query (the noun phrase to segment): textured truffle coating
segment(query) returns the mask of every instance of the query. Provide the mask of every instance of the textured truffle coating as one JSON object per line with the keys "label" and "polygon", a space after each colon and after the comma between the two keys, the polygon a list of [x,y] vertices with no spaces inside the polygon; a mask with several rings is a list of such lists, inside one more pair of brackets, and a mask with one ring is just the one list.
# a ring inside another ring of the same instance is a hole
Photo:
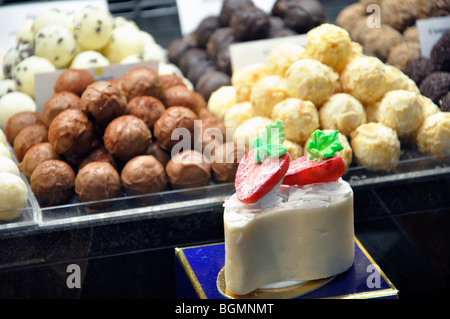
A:
{"label": "textured truffle coating", "polygon": [[254,7],[254,4],[252,0],[225,0],[222,2],[222,6],[219,15],[219,19],[222,27],[223,26],[229,26],[230,21],[231,17],[235,11],[240,10],[248,6]]}
{"label": "textured truffle coating", "polygon": [[133,97],[138,96],[146,95],[155,97],[160,99],[162,92],[162,88],[160,79],[158,73],[154,70],[148,67],[143,66],[134,68],[125,73],[122,79],[122,89],[125,94],[128,101],[130,101]]}
{"label": "textured truffle coating", "polygon": [[204,98],[199,93],[189,89],[189,88],[182,86],[176,86],[168,89],[164,91],[163,98],[164,105],[168,108],[172,106],[183,106],[188,108],[198,114],[202,108],[206,107],[206,102]]}
{"label": "textured truffle coating", "polygon": [[166,108],[163,103],[159,100],[153,97],[149,96],[139,96],[130,100],[127,104],[125,114],[128,115],[133,115],[143,120],[148,127],[152,130],[155,123],[164,112]]}
{"label": "textured truffle coating", "polygon": [[48,141],[48,134],[47,129],[44,125],[40,124],[34,124],[25,127],[18,133],[14,141],[14,153],[18,161],[21,162],[26,153],[30,147],[39,143]]}
{"label": "textured truffle coating", "polygon": [[270,22],[269,15],[262,10],[256,7],[248,6],[234,12],[231,17],[229,24],[232,30],[233,35],[237,41],[242,41],[262,39],[266,38],[270,29]]}
{"label": "textured truffle coating", "polygon": [[431,59],[421,56],[422,57],[415,58],[408,62],[405,68],[404,73],[410,78],[419,86],[423,80],[430,74],[435,71],[435,67],[431,60]]}
{"label": "textured truffle coating", "polygon": [[201,21],[194,32],[194,35],[198,45],[203,48],[206,48],[206,46],[211,35],[212,34],[220,27],[220,22],[218,17],[216,16],[207,16]]}
{"label": "textured truffle coating", "polygon": [[46,160],[53,159],[59,159],[59,155],[55,152],[50,143],[46,142],[42,142],[34,145],[29,148],[25,154],[22,161],[20,162],[18,166],[21,172],[23,172],[27,179],[30,179],[31,175],[36,167],[41,163]]}
{"label": "textured truffle coating", "polygon": [[188,150],[181,152],[172,157],[166,167],[166,171],[170,186],[174,189],[179,189],[204,186],[208,185],[211,177],[211,170],[210,165],[202,154],[202,153],[192,150]]}
{"label": "textured truffle coating", "polygon": [[87,164],[91,162],[105,162],[109,163],[115,168],[118,170],[119,166],[116,159],[114,158],[104,146],[105,145],[100,145],[100,146],[96,148],[87,154],[80,162],[78,166],[78,171],[82,168]]}
{"label": "textured truffle coating", "polygon": [[416,42],[402,42],[394,46],[393,46],[389,52],[389,55],[386,62],[391,65],[396,67],[403,71],[405,70],[407,64],[412,60],[416,58],[421,56],[421,52],[420,43]]}
{"label": "textured truffle coating", "polygon": [[142,155],[134,158],[127,162],[121,173],[121,179],[124,190],[127,195],[137,195],[161,192],[165,190],[168,182],[164,167],[153,155]]}
{"label": "textured truffle coating", "polygon": [[222,86],[226,86],[231,84],[231,80],[229,75],[223,72],[219,71],[214,71],[214,70],[206,73],[201,76],[196,85],[196,91],[201,94],[205,101],[208,101],[212,93],[213,92]]}
{"label": "textured truffle coating", "polygon": [[59,91],[61,92],[54,93],[45,103],[43,107],[42,114],[42,120],[46,127],[49,127],[51,122],[58,114],[67,109],[80,109],[80,97],[73,92],[65,91]]}
{"label": "textured truffle coating", "polygon": [[37,124],[44,124],[41,116],[39,113],[31,111],[23,111],[14,114],[10,117],[6,123],[5,130],[5,135],[6,139],[10,145],[14,145],[14,140],[17,135],[21,130],[27,126]]}
{"label": "textured truffle coating", "polygon": [[70,68],[62,71],[58,77],[55,83],[54,88],[54,93],[65,91],[73,92],[75,95],[81,96],[87,86],[96,81],[91,74],[87,70],[79,69],[70,69]]}
{"label": "textured truffle coating", "polygon": [[450,112],[439,112],[434,114],[427,117],[422,125],[418,131],[417,136],[417,144],[420,151],[425,154],[429,156],[441,156],[450,154]]}
{"label": "textured truffle coating", "polygon": [[245,148],[233,142],[227,142],[216,146],[214,152],[214,156],[212,161],[210,165],[212,174],[217,181],[222,183],[231,182],[235,181],[235,177],[238,166],[241,159],[245,153]]}
{"label": "textured truffle coating", "polygon": [[423,80],[420,86],[420,92],[425,96],[431,99],[435,104],[439,105],[439,100],[449,91],[450,87],[450,72],[433,72]]}
{"label": "textured truffle coating", "polygon": [[436,69],[441,71],[450,72],[450,31],[446,31],[438,41],[433,47],[430,53],[430,58],[433,63],[436,67]]}
{"label": "textured truffle coating", "polygon": [[285,25],[289,28],[300,34],[306,33],[306,32],[315,27],[318,26],[326,21],[325,11],[319,1],[313,0],[298,0],[296,1],[287,1],[287,6],[284,18]]}
{"label": "textured truffle coating", "polygon": [[271,75],[260,79],[253,85],[250,97],[250,101],[252,104],[255,114],[262,116],[270,117],[273,109],[276,104],[284,100],[288,97],[288,87],[286,79],[283,77],[275,75]]}

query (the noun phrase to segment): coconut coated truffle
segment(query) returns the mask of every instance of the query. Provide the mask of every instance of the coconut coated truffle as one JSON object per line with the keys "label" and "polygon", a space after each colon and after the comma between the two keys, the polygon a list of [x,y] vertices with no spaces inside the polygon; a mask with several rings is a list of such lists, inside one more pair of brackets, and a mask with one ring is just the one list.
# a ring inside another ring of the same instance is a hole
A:
{"label": "coconut coated truffle", "polygon": [[429,156],[439,156],[448,155],[450,151],[450,112],[438,112],[426,118],[417,133],[417,144],[420,151]]}

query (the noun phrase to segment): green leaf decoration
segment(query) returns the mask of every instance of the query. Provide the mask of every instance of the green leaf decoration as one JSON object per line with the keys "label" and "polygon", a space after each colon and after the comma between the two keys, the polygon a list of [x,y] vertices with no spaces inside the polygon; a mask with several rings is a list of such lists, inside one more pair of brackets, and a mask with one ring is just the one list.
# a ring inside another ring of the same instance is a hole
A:
{"label": "green leaf decoration", "polygon": [[343,147],[340,142],[338,136],[339,131],[337,130],[330,133],[326,134],[320,130],[316,130],[315,132],[311,134],[311,140],[307,146],[307,150],[311,155],[310,160],[320,157],[327,158],[333,157],[336,152],[343,150]]}
{"label": "green leaf decoration", "polygon": [[283,125],[281,120],[279,120],[275,123],[270,124],[266,126],[266,127],[257,138],[253,139],[251,143],[251,148],[255,150],[255,159],[256,163],[261,163],[267,156],[274,157],[281,157],[288,151],[287,147],[283,145],[285,133],[283,131],[285,126]]}

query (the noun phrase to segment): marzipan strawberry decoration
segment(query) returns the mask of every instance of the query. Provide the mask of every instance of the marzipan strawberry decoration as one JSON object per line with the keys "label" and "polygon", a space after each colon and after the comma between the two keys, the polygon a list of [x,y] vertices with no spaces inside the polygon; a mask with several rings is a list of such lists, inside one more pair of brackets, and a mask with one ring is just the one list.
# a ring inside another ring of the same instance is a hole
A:
{"label": "marzipan strawberry decoration", "polygon": [[308,155],[302,156],[291,162],[289,168],[283,181],[283,185],[303,185],[315,183],[320,183],[336,181],[344,174],[345,168],[345,163],[340,155],[335,153],[342,150],[343,146],[341,145],[337,136],[338,130],[326,135],[321,130],[316,130],[311,136],[311,142],[308,143],[307,150],[311,155],[308,160]]}
{"label": "marzipan strawberry decoration", "polygon": [[282,181],[289,167],[290,157],[286,147],[282,145],[285,135],[284,131],[284,126],[280,120],[275,123],[268,125],[260,135],[252,141],[250,151],[244,155],[239,164],[236,174],[235,183],[236,193],[239,200],[245,204],[255,203]]}

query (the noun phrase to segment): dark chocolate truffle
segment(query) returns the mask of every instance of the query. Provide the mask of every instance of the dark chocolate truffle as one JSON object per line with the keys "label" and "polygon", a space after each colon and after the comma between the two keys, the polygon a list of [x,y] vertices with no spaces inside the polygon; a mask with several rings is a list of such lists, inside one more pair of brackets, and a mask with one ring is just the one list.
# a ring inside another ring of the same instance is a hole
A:
{"label": "dark chocolate truffle", "polygon": [[202,76],[197,83],[195,88],[197,92],[201,94],[206,101],[208,101],[212,93],[222,86],[227,86],[231,85],[231,76],[223,72],[219,71],[210,71],[202,75]]}
{"label": "dark chocolate truffle", "polygon": [[[119,197],[121,190],[121,182],[119,174],[113,166],[106,162],[92,162],[85,165],[78,173],[75,180],[75,191],[78,195],[78,199],[82,202],[101,201]],[[102,208],[110,206],[113,203],[97,203],[89,207],[91,208]]]}
{"label": "dark chocolate truffle", "polygon": [[133,115],[139,118],[145,122],[149,129],[153,129],[155,123],[164,112],[166,108],[162,102],[158,99],[154,97],[148,96],[137,96],[130,100],[127,105],[125,113],[127,115]]}
{"label": "dark chocolate truffle", "polygon": [[404,73],[415,82],[418,87],[427,76],[435,71],[435,68],[433,64],[430,59],[422,56],[412,60],[407,64],[405,68]]}
{"label": "dark chocolate truffle", "polygon": [[168,178],[170,187],[174,189],[180,189],[205,186],[208,185],[211,177],[211,170],[210,165],[202,153],[192,150],[185,150],[173,156],[166,167],[166,171]]}
{"label": "dark chocolate truffle", "polygon": [[23,159],[27,151],[34,145],[44,142],[48,142],[48,133],[47,129],[44,125],[40,124],[34,124],[25,127],[18,133],[14,141],[14,153],[18,161],[21,162]]}
{"label": "dark chocolate truffle", "polygon": [[298,0],[296,1],[287,1],[287,6],[284,18],[284,21],[287,28],[291,29],[300,34],[305,33],[315,27],[325,22],[326,18],[324,9],[319,1],[313,0]]}
{"label": "dark chocolate truffle", "polygon": [[[167,151],[171,151],[174,146],[178,143],[188,144],[192,147],[194,140],[194,134],[195,122],[198,118],[197,114],[189,108],[182,106],[172,106],[167,109],[154,125],[154,134],[160,146]],[[191,135],[187,137],[183,135],[172,137],[172,132],[177,129],[186,129],[188,132],[180,131],[180,134],[186,133]],[[178,140],[186,137],[191,139],[188,141]]]}
{"label": "dark chocolate truffle", "polygon": [[217,146],[214,151],[213,157],[210,165],[211,165],[212,174],[217,181],[222,183],[227,182],[234,182],[236,173],[240,160],[245,154],[245,148],[233,142],[227,142]]}
{"label": "dark chocolate truffle", "polygon": [[157,143],[156,141],[151,143],[145,154],[146,155],[151,155],[155,157],[163,166],[164,167],[166,166],[171,157],[171,154],[167,151],[161,148],[158,142]]}
{"label": "dark chocolate truffle", "polygon": [[175,64],[175,65],[179,65],[180,59],[183,54],[190,49],[197,47],[198,47],[196,40],[193,34],[193,33],[186,35],[183,37],[175,40],[170,44],[168,49],[167,52],[169,62]]}
{"label": "dark chocolate truffle", "polygon": [[121,179],[124,190],[127,195],[140,195],[165,191],[167,184],[167,177],[163,166],[153,155],[142,155],[134,158],[127,162],[121,173]]}
{"label": "dark chocolate truffle", "polygon": [[425,96],[429,98],[437,105],[439,105],[439,100],[445,96],[450,89],[450,72],[433,72],[423,80],[419,88],[421,93]]}
{"label": "dark chocolate truffle", "polygon": [[206,60],[201,60],[194,64],[190,67],[186,75],[186,76],[191,83],[195,86],[203,74],[204,74],[210,71],[213,71],[217,69],[216,65],[213,61],[209,59],[204,59]]}
{"label": "dark chocolate truffle", "polygon": [[181,86],[176,86],[168,89],[164,91],[163,99],[164,105],[168,108],[172,106],[183,106],[188,108],[198,114],[202,108],[206,107],[206,102],[202,96],[199,93],[189,89],[189,88]]}
{"label": "dark chocolate truffle", "polygon": [[144,154],[150,145],[152,136],[150,130],[144,121],[132,115],[123,115],[113,120],[107,127],[104,134],[104,144],[107,150],[115,157],[124,162],[136,156]]}
{"label": "dark chocolate truffle", "polygon": [[443,35],[433,47],[430,54],[430,58],[437,70],[446,72],[450,72],[450,31],[443,33]]}
{"label": "dark chocolate truffle", "polygon": [[37,124],[44,124],[41,116],[39,113],[30,111],[25,111],[16,113],[9,118],[6,124],[5,129],[5,135],[7,140],[9,144],[13,146],[15,138],[20,131],[27,126]]}
{"label": "dark chocolate truffle", "polygon": [[158,73],[154,70],[148,67],[142,66],[131,69],[123,75],[121,83],[122,85],[122,90],[126,96],[128,102],[134,97],[139,96],[151,96],[155,97],[159,99],[162,93],[162,88],[160,79]]}
{"label": "dark chocolate truffle", "polygon": [[229,45],[235,42],[235,39],[233,35],[232,31],[230,27],[226,27],[224,28],[220,28],[215,31],[210,37],[206,46],[206,50],[209,58],[214,59],[221,48]]}
{"label": "dark chocolate truffle", "polygon": [[269,15],[262,10],[256,7],[245,7],[240,10],[235,11],[232,15],[230,21],[230,26],[232,30],[233,35],[237,41],[242,41],[255,40],[267,38],[269,33],[270,27],[270,22]]}
{"label": "dark chocolate truffle", "polygon": [[182,73],[186,75],[189,71],[192,66],[194,66],[200,61],[208,59],[207,53],[205,49],[201,48],[194,48],[186,51],[180,58],[178,66]]}
{"label": "dark chocolate truffle", "polygon": [[218,71],[222,72],[230,76],[232,75],[232,70],[231,59],[230,55],[229,46],[226,46],[221,48],[218,52],[216,56],[216,60],[215,60]]}
{"label": "dark chocolate truffle", "polygon": [[80,97],[74,93],[67,91],[59,91],[61,92],[54,93],[46,102],[43,107],[42,115],[42,119],[47,128],[49,127],[51,122],[58,114],[67,109],[80,109]]}
{"label": "dark chocolate truffle", "polygon": [[41,206],[51,206],[65,204],[70,201],[74,193],[75,177],[76,177],[74,172],[70,165],[63,161],[54,159],[49,159],[39,164],[34,170],[30,178],[30,185],[33,192]]}
{"label": "dark chocolate truffle", "polygon": [[220,26],[219,18],[216,16],[207,16],[201,20],[194,33],[195,38],[199,47],[205,48],[212,33],[217,30]]}
{"label": "dark chocolate truffle", "polygon": [[31,146],[25,154],[22,161],[20,162],[18,166],[21,172],[23,172],[27,179],[30,179],[31,175],[36,167],[41,163],[46,160],[53,159],[59,159],[59,156],[54,150],[49,142],[42,142]]}
{"label": "dark chocolate truffle", "polygon": [[77,69],[64,69],[58,77],[55,83],[54,88],[55,93],[64,91],[68,91],[73,93],[79,96],[81,96],[84,91],[88,85],[92,84],[95,80],[93,76],[87,70]]}
{"label": "dark chocolate truffle", "polygon": [[439,108],[440,106],[441,111],[446,112],[450,112],[450,92],[448,92],[440,101]]}
{"label": "dark chocolate truffle", "polygon": [[252,0],[223,0],[221,10],[219,16],[220,23],[222,27],[226,27],[229,26],[230,20],[232,15],[235,11],[240,10],[248,6],[254,7],[254,4]]}

